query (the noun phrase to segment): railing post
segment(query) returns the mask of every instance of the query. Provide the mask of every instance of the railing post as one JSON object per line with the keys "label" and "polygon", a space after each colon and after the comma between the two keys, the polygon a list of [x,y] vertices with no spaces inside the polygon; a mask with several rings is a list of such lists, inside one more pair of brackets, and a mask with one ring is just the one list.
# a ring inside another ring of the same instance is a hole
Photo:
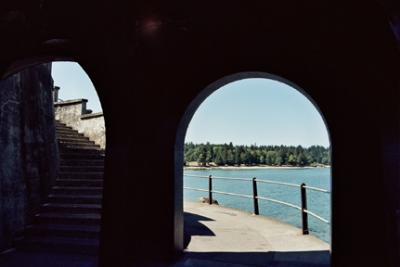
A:
{"label": "railing post", "polygon": [[259,215],[259,210],[258,199],[257,184],[256,177],[254,177],[252,178],[253,192],[253,197],[254,209],[254,213],[255,215]]}
{"label": "railing post", "polygon": [[302,183],[300,187],[301,191],[301,209],[302,223],[302,227],[303,235],[305,235],[309,234],[308,223],[308,214],[304,211],[307,210],[307,204],[306,187],[305,189],[306,184],[304,183]]}
{"label": "railing post", "polygon": [[212,196],[212,175],[209,175],[208,179],[209,183],[209,189],[208,191],[209,195],[209,203],[211,206],[213,201]]}

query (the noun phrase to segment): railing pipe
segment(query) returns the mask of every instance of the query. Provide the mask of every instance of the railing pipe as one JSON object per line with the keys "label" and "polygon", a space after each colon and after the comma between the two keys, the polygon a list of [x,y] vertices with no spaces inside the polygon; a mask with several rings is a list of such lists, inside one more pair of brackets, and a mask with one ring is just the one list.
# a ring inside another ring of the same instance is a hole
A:
{"label": "railing pipe", "polygon": [[303,235],[307,235],[309,234],[308,223],[307,203],[306,190],[305,183],[302,183],[300,187],[301,193],[301,205],[302,229]]}
{"label": "railing pipe", "polygon": [[286,202],[270,198],[266,197],[263,197],[259,196],[258,199],[260,199],[268,201],[275,203],[280,204],[297,209],[301,211],[301,207],[293,204],[291,203]]}
{"label": "railing pipe", "polygon": [[310,215],[316,218],[325,223],[330,224],[330,223],[329,221],[314,213],[308,210],[305,211],[305,212]]}
{"label": "railing pipe", "polygon": [[231,177],[227,177],[213,176],[213,179],[216,180],[223,180],[238,181],[248,181],[246,182],[253,180],[248,178]]}
{"label": "railing pipe", "polygon": [[309,186],[305,186],[306,189],[309,189],[314,191],[326,193],[330,193],[330,191],[325,189],[315,187]]}
{"label": "railing pipe", "polygon": [[224,195],[235,196],[244,198],[253,199],[253,196],[252,195],[248,195],[235,193],[226,192],[222,191],[212,190],[212,193],[215,194],[220,194]]}
{"label": "railing pipe", "polygon": [[213,200],[212,195],[212,175],[209,175],[208,179],[209,183],[209,191],[208,189],[209,197],[209,205],[212,205]]}
{"label": "railing pipe", "polygon": [[269,180],[258,179],[256,180],[260,183],[264,183],[273,184],[287,186],[294,187],[298,188],[299,184],[289,183],[284,182],[280,182]]}
{"label": "railing pipe", "polygon": [[[208,189],[203,189],[188,187],[184,187],[184,189],[199,191],[208,192],[209,195],[208,202],[211,205],[213,202],[213,193],[219,194],[228,195],[253,199],[254,207],[254,214],[259,215],[259,205],[258,201],[259,199],[268,201],[288,206],[297,209],[301,211],[302,225],[302,231],[304,235],[309,234],[308,221],[308,214],[328,224],[331,224],[328,220],[308,210],[307,209],[307,199],[306,190],[308,189],[325,193],[330,193],[330,191],[325,189],[309,186],[304,183],[297,185],[289,183],[279,182],[267,180],[259,180],[255,177],[251,179],[247,178],[240,178],[218,177],[214,177],[211,175],[207,176],[189,175],[185,175],[185,176],[197,178],[203,178],[208,179],[209,183]],[[257,187],[257,182],[291,186],[300,186],[301,203],[301,207],[290,203],[266,197],[258,196]],[[214,179],[235,180],[248,181],[252,181],[253,191],[253,195],[247,195],[213,190],[212,181]]]}
{"label": "railing pipe", "polygon": [[254,177],[253,179],[252,177],[253,194],[254,213],[255,215],[259,215],[259,206],[258,199],[257,184],[256,177]]}

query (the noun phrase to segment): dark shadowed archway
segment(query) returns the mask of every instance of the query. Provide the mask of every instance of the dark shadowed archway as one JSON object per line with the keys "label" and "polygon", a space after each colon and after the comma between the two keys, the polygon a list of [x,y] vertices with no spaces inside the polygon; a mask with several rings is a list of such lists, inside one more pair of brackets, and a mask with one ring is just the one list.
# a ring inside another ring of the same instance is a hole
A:
{"label": "dark shadowed archway", "polygon": [[[250,70],[270,72],[293,81],[307,91],[317,102],[328,123],[334,149],[333,160],[333,210],[333,266],[399,266],[398,210],[400,206],[398,191],[400,187],[398,165],[400,157],[399,138],[399,54],[398,45],[390,28],[387,14],[380,4],[388,1],[283,1],[177,1],[79,1],[8,1],[1,5],[0,24],[2,31],[0,70],[1,77],[19,67],[51,60],[77,60],[92,79],[103,105],[107,126],[107,153],[100,266],[144,266],[173,259],[182,248],[180,225],[181,219],[182,188],[175,177],[177,130],[190,102],[212,82],[229,74]],[[143,26],[155,31],[150,35],[143,31]],[[390,8],[391,13],[399,14],[398,8]],[[356,156],[349,152],[349,147],[358,152]],[[134,131],[128,130],[132,124],[136,127]]]}
{"label": "dark shadowed archway", "polygon": [[[101,228],[105,147],[105,123],[102,112],[94,114],[86,106],[88,100],[80,98],[79,92],[84,88],[77,88],[76,99],[58,99],[58,78],[55,82],[52,77],[52,62],[43,59],[26,64],[17,64],[8,71],[0,83],[2,107],[1,139],[0,143],[3,152],[2,156],[10,159],[1,163],[1,178],[2,190],[11,192],[0,196],[2,223],[0,231],[0,250],[16,249],[17,253],[8,255],[9,259],[4,261],[5,266],[33,264],[38,265],[54,264],[59,261],[65,265],[72,264],[75,260],[73,255],[66,256],[70,253],[83,255],[81,264],[97,261]],[[73,75],[65,75],[64,82],[73,79],[86,79],[88,84],[92,83],[80,66],[76,65]],[[32,254],[32,258],[21,256],[32,251],[38,251],[38,254]],[[84,89],[94,90],[93,85]],[[66,63],[65,69],[72,69]],[[54,263],[50,263],[47,257],[51,258]],[[72,90],[68,87],[63,90]],[[95,92],[92,99],[96,98]]]}

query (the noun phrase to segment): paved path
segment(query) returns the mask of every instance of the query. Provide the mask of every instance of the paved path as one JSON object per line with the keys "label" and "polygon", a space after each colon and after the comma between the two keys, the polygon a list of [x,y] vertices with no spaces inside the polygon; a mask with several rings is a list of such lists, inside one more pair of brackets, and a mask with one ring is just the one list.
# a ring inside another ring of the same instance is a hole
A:
{"label": "paved path", "polygon": [[190,267],[205,266],[223,267],[256,266],[277,266],[281,267],[296,266],[329,266],[330,258],[330,245],[311,235],[302,235],[300,229],[278,221],[261,216],[255,216],[248,213],[213,205],[185,202],[185,240],[186,248],[184,258],[174,266],[186,266]]}
{"label": "paved path", "polygon": [[[250,267],[328,267],[330,259],[329,245],[311,235],[304,236],[298,228],[261,216],[256,216],[243,212],[214,205],[185,202],[185,241],[186,249],[182,258],[177,262],[167,267]],[[66,254],[23,252],[13,252],[0,255],[0,266],[5,267],[97,267],[97,261],[95,257]],[[157,265],[152,264],[145,267],[166,267],[165,263]]]}

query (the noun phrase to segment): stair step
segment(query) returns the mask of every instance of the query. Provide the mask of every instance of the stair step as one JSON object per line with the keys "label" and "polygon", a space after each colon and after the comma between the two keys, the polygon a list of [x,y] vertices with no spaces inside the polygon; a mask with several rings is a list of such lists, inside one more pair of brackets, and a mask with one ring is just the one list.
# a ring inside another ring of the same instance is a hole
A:
{"label": "stair step", "polygon": [[73,128],[69,126],[68,127],[65,123],[57,121],[56,120],[55,126],[58,127],[63,128],[67,127],[68,128]]}
{"label": "stair step", "polygon": [[53,186],[52,191],[55,194],[76,194],[80,195],[85,194],[101,194],[103,191],[103,187],[85,186]]}
{"label": "stair step", "polygon": [[73,131],[75,130],[71,127],[65,125],[55,124],[56,131],[61,130],[66,130]]}
{"label": "stair step", "polygon": [[100,146],[96,145],[96,144],[78,143],[59,143],[59,148],[63,150],[89,150],[87,151],[93,150],[97,153],[100,149],[101,150]]}
{"label": "stair step", "polygon": [[103,180],[101,179],[57,179],[55,184],[58,186],[95,186],[99,187],[103,185]]}
{"label": "stair step", "polygon": [[26,236],[29,238],[36,236],[37,237],[69,237],[90,239],[91,238],[99,238],[100,226],[96,225],[74,225],[52,224],[41,224],[37,225],[32,225],[27,227],[27,231]]}
{"label": "stair step", "polygon": [[72,204],[101,204],[102,200],[102,195],[76,195],[56,194],[49,194],[48,199],[49,203],[53,203]]}
{"label": "stair step", "polygon": [[104,172],[104,165],[98,166],[81,166],[61,165],[60,168],[60,172],[85,172],[83,173],[90,172]]}
{"label": "stair step", "polygon": [[92,146],[96,146],[96,144],[92,141],[91,140],[82,138],[83,139],[77,138],[57,138],[58,143],[61,145],[83,145]]}
{"label": "stair step", "polygon": [[61,167],[72,166],[100,166],[104,167],[104,160],[102,159],[88,159],[90,160],[84,159],[61,159],[60,164]]}
{"label": "stair step", "polygon": [[91,160],[95,159],[96,160],[104,160],[104,155],[100,151],[96,151],[96,153],[84,153],[64,151],[60,151],[60,156],[61,160]]}
{"label": "stair step", "polygon": [[82,134],[60,122],[56,120],[55,124],[60,156],[60,168],[59,177],[52,188],[52,192],[48,197],[48,203],[41,205],[39,214],[35,215],[34,224],[26,228],[25,239],[17,242],[17,247],[28,250],[53,252],[69,252],[96,255],[98,251],[101,219],[104,163],[104,151],[97,145]]}
{"label": "stair step", "polygon": [[98,213],[81,213],[77,214],[71,213],[42,213],[35,215],[35,221],[41,224],[43,223],[60,224],[86,225],[100,225],[101,219],[101,215]]}
{"label": "stair step", "polygon": [[56,126],[56,131],[57,135],[59,133],[64,134],[64,133],[68,134],[71,133],[75,134],[79,133],[79,132],[71,128],[64,127],[60,127]]}
{"label": "stair step", "polygon": [[42,211],[47,213],[50,212],[68,212],[77,214],[80,213],[100,213],[103,207],[99,204],[72,204],[52,203],[46,203],[42,205],[41,210]]}
{"label": "stair step", "polygon": [[58,126],[65,126],[67,125],[59,120],[55,120],[55,125]]}
{"label": "stair step", "polygon": [[60,172],[59,174],[59,178],[64,179],[102,179],[103,177],[103,172]]}
{"label": "stair step", "polygon": [[18,247],[19,249],[27,251],[43,251],[59,252],[76,253],[88,255],[97,255],[99,246],[99,239],[72,238],[62,237],[47,237],[49,238],[41,237],[36,238],[28,238],[19,242]]}
{"label": "stair step", "polygon": [[59,138],[63,139],[64,138],[68,139],[69,138],[73,139],[76,138],[80,139],[83,138],[87,138],[87,137],[80,133],[72,131],[71,132],[63,131],[57,131],[56,134],[57,139]]}
{"label": "stair step", "polygon": [[98,147],[67,147],[63,145],[60,145],[59,147],[60,153],[67,154],[74,154],[89,155],[93,154],[98,155],[103,155],[104,153],[105,152]]}

